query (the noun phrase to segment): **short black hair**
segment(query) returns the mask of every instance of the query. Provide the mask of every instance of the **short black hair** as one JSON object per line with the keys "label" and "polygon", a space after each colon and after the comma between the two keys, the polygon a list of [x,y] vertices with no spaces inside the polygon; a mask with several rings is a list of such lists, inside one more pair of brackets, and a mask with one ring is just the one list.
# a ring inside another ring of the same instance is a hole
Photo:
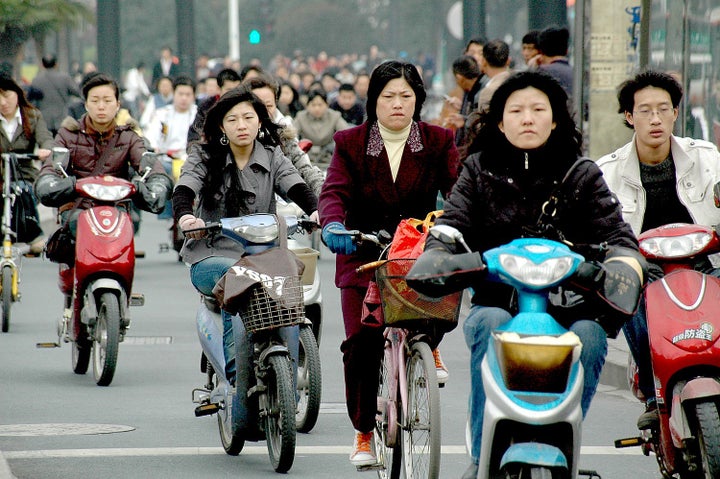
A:
{"label": "short black hair", "polygon": [[313,88],[308,92],[307,97],[307,102],[308,104],[317,97],[319,97],[326,103],[328,103],[327,96],[326,92],[321,88]]}
{"label": "short black hair", "polygon": [[247,75],[250,71],[254,71],[258,73],[259,74],[265,74],[265,71],[261,66],[253,64],[248,64],[241,68],[239,75],[240,79],[240,81],[244,81]]}
{"label": "short black hair", "polygon": [[565,27],[556,27],[552,26],[545,29],[540,32],[538,38],[537,48],[543,55],[551,57],[556,56],[566,56],[568,51],[569,39],[569,30]]}
{"label": "short black hair", "polygon": [[355,90],[353,85],[348,83],[343,83],[339,86],[338,91],[339,92],[346,91],[350,91],[354,93],[355,93]]}
{"label": "short black hair", "polygon": [[218,86],[222,87],[226,81],[235,81],[240,82],[241,80],[240,76],[236,70],[230,68],[226,68],[217,73],[217,78]]}
{"label": "short black hair", "polygon": [[177,76],[173,81],[173,91],[174,91],[180,86],[190,86],[194,91],[195,87],[195,83],[190,77],[186,76]]}
{"label": "short black hair", "polygon": [[483,36],[477,36],[472,38],[466,43],[464,51],[467,51],[468,47],[472,44],[477,44],[483,46],[487,43],[487,39]]}
{"label": "short black hair", "polygon": [[540,31],[538,30],[529,30],[522,38],[521,43],[524,44],[530,44],[536,46],[538,45]]}
{"label": "short black hair", "polygon": [[483,47],[483,57],[488,64],[493,67],[502,67],[507,64],[509,57],[509,47],[507,43],[500,39],[494,39],[487,43]]}
{"label": "short black hair", "polygon": [[119,100],[119,87],[117,81],[107,74],[96,72],[92,75],[88,74],[82,85],[82,90],[83,98],[87,99],[89,91],[95,87],[107,85],[112,87],[114,90],[116,100]]}
{"label": "short black hair", "polygon": [[53,68],[56,66],[57,60],[56,56],[51,54],[50,54],[43,56],[41,61],[44,68],[49,69]]}
{"label": "short black hair", "polygon": [[[679,82],[671,75],[665,72],[650,70],[646,70],[639,73],[634,77],[623,82],[618,89],[618,93],[619,113],[633,112],[634,108],[634,96],[636,92],[648,87],[655,87],[666,91],[670,96],[673,108],[678,108],[683,95],[683,88]],[[625,120],[626,127],[632,128],[634,127]]]}
{"label": "short black hair", "polygon": [[474,57],[467,55],[463,55],[455,60],[452,65],[452,70],[453,74],[457,74],[469,79],[473,79],[479,77],[481,73],[479,65]]}

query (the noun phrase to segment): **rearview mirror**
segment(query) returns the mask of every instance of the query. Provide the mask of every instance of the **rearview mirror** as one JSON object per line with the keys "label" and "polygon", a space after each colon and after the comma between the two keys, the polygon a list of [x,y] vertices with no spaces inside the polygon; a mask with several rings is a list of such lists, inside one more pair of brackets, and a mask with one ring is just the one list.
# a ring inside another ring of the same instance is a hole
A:
{"label": "rearview mirror", "polygon": [[467,252],[472,252],[465,241],[462,233],[457,228],[447,225],[440,225],[436,225],[430,228],[429,232],[432,236],[446,244],[451,245],[461,244]]}

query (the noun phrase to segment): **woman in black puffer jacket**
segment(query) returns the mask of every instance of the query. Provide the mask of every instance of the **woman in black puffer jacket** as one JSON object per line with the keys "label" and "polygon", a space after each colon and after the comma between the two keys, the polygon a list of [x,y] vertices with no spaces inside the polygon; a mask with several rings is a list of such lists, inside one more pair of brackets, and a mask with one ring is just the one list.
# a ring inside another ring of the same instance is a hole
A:
{"label": "woman in black puffer jacket", "polygon": [[[542,206],[561,184],[556,214],[552,219],[553,228],[575,245],[605,243],[637,250],[637,242],[628,224],[623,221],[619,204],[608,188],[594,162],[581,159],[582,138],[567,107],[567,95],[554,79],[541,72],[516,73],[503,83],[494,94],[488,109],[482,113],[474,129],[475,137],[470,146],[463,170],[445,205],[445,213],[436,222],[459,228],[472,250],[482,252],[520,237],[535,235]],[[471,351],[471,403],[472,463],[466,477],[476,477],[480,449],[485,398],[480,371],[481,363],[487,349],[489,333],[512,317],[508,310],[512,289],[505,285],[481,281],[474,285],[473,306],[464,324],[466,342]],[[583,345],[581,359],[585,372],[582,410],[586,413],[596,388],[607,351],[606,333],[601,325],[592,319],[579,316],[568,323],[569,329],[579,336]],[[427,240],[426,250],[449,247],[432,237]]]}

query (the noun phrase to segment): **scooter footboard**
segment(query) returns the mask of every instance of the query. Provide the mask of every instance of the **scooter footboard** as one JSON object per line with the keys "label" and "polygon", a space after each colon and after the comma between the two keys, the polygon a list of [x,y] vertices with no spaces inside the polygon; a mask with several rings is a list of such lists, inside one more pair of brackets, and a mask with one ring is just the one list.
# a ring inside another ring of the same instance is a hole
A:
{"label": "scooter footboard", "polygon": [[503,469],[511,464],[525,464],[534,465],[551,468],[559,468],[568,469],[568,463],[567,459],[561,450],[554,446],[541,443],[526,442],[514,444],[505,451],[500,463],[500,468]]}

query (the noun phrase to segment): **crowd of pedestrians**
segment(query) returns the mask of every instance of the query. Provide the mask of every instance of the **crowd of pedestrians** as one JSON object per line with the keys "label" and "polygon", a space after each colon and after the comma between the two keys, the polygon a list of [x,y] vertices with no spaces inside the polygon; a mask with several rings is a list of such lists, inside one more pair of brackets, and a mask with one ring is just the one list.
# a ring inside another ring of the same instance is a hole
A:
{"label": "crowd of pedestrians", "polygon": [[[581,195],[557,217],[558,227],[581,242],[606,241],[637,251],[636,234],[668,221],[716,223],[720,220],[712,202],[712,183],[703,182],[710,191],[699,191],[680,180],[680,174],[703,174],[689,166],[698,163],[706,171],[720,171],[720,153],[711,143],[672,136],[683,89],[671,75],[659,72],[642,73],[622,85],[618,97],[620,111],[634,134],[630,143],[595,163],[575,164],[582,152],[582,137],[576,128],[572,110],[573,74],[567,57],[570,38],[567,28],[552,27],[523,36],[521,60],[511,58],[509,45],[502,39],[472,38],[451,65],[456,86],[449,90],[438,118],[420,118],[435,65],[429,57],[420,54],[415,62],[385,58],[375,46],[365,55],[276,55],[266,66],[254,61],[242,66],[228,59],[213,66],[205,54],[198,59],[194,76],[181,76],[177,57],[165,46],[150,73],[140,61],[123,76],[122,105],[116,81],[90,69],[80,81],[58,71],[54,56],[43,57],[41,70],[26,93],[7,77],[0,77],[0,150],[34,151],[46,159],[53,144],[69,146],[78,136],[101,148],[114,133],[131,139],[133,147],[123,154],[137,164],[142,150],[150,148],[170,158],[190,154],[173,196],[175,204],[165,211],[184,229],[196,228],[223,215],[274,211],[274,192],[293,200],[321,223],[323,240],[337,256],[336,284],[340,290],[346,336],[342,344],[348,413],[356,431],[351,461],[360,467],[376,461],[371,445],[382,337],[377,330],[369,330],[358,321],[370,277],[357,277],[354,267],[373,258],[342,234],[343,229],[393,230],[402,217],[421,217],[435,208],[438,192],[445,196],[448,214],[439,220],[460,228],[479,252],[507,241],[533,225],[549,192],[570,171]],[[464,328],[475,371],[483,357],[490,328],[509,320],[505,301],[483,282],[476,285],[472,313]],[[589,407],[606,354],[606,335],[592,318],[577,316],[567,323],[584,339],[583,357],[586,373],[583,412]],[[213,257],[197,234],[188,239],[181,255],[191,265],[192,284],[206,293],[235,259]],[[647,330],[642,308],[625,329],[649,400],[638,427],[647,428],[658,418],[647,354]],[[472,461],[465,477],[475,477],[482,426],[482,386],[479,374],[473,378],[471,405]],[[39,182],[46,205],[66,205],[70,184],[58,193],[56,177]],[[153,173],[169,194],[170,166],[155,164]],[[248,198],[252,192],[259,201],[230,204],[222,199]],[[436,354],[437,373],[447,379],[447,370]],[[298,146],[303,139],[313,142],[308,155]],[[46,161],[42,176],[55,175]],[[206,273],[209,265],[217,270],[211,279]],[[253,190],[252,184],[264,184],[262,192]],[[257,167],[270,164],[272,174]],[[79,159],[91,162],[90,153]],[[75,121],[62,123],[69,114]]]}

